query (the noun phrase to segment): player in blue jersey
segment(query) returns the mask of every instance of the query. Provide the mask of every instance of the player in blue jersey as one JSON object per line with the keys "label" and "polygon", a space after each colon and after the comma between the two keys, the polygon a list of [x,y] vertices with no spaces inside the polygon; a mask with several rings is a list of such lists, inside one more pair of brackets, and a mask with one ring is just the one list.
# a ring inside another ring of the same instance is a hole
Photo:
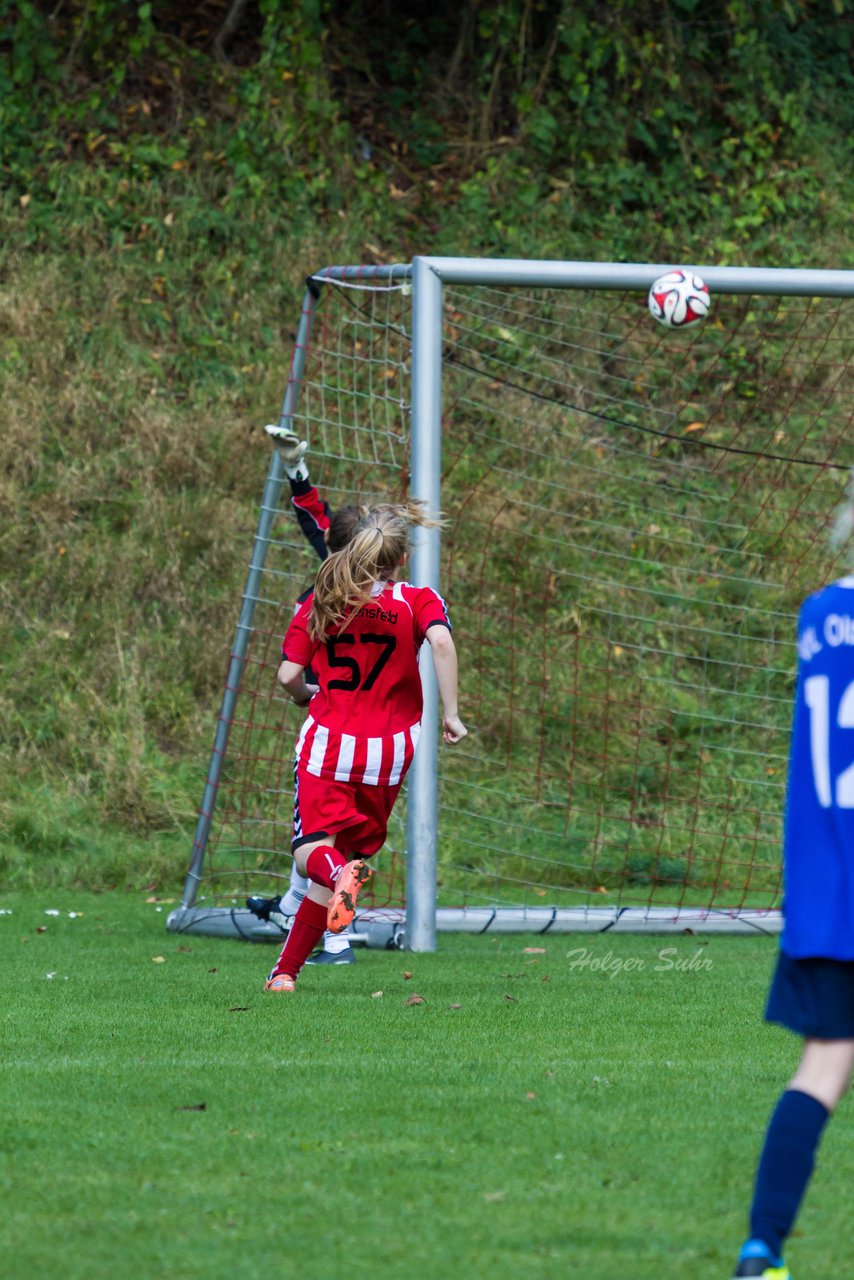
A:
{"label": "player in blue jersey", "polygon": [[[358,521],[368,511],[366,506],[347,505],[340,508],[333,514],[327,501],[321,498],[310,479],[306,457],[308,445],[295,434],[275,425],[264,428],[278,448],[291,489],[291,501],[301,530],[321,561],[348,544]],[[309,881],[300,874],[294,861],[291,868],[289,888],[285,894],[272,897],[253,895],[246,899],[246,905],[258,918],[278,925],[284,933],[288,930],[309,888]],[[310,957],[308,964],[342,965],[355,963],[356,957],[350,943],[350,929],[336,935],[329,931],[324,934],[322,947]],[[312,592],[310,586],[298,599],[298,605]]]}
{"label": "player in blue jersey", "polygon": [[791,1280],[782,1254],[810,1179],[824,1125],[849,1086],[854,1066],[854,576],[840,579],[807,599],[801,609],[798,628],[798,674],[789,765],[784,848],[784,924],[777,966],[768,999],[765,1019],[785,1026],[805,1038],[799,1066],[771,1116],[757,1172],[750,1218],[750,1237],[742,1249],[734,1276]]}

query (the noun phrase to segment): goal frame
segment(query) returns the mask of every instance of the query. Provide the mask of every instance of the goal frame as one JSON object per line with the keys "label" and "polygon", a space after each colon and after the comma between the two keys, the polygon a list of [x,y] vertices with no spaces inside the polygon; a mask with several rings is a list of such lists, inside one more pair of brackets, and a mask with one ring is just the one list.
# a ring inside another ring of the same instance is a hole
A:
{"label": "goal frame", "polygon": [[[434,510],[441,509],[443,285],[448,284],[538,288],[647,291],[653,282],[676,265],[699,274],[714,293],[784,296],[854,298],[854,270],[730,267],[678,263],[622,263],[418,256],[410,263],[381,266],[331,266],[312,274],[307,283],[278,425],[290,431],[297,410],[319,290],[324,281],[367,287],[411,285],[412,368],[411,373],[410,493]],[[397,945],[401,938],[409,951],[435,951],[437,930],[553,932],[587,931],[714,932],[779,932],[782,923],[779,911],[726,912],[696,908],[601,908],[593,911],[519,908],[437,910],[438,794],[438,735],[426,732],[421,738],[409,776],[407,816],[406,912],[382,912],[382,921],[356,920],[365,940],[375,945]],[[254,544],[180,907],[168,917],[169,930],[257,939],[281,935],[238,909],[196,906],[220,777],[249,642],[263,568],[286,473],[277,450],[272,450]],[[440,530],[418,528],[412,531],[411,574],[414,581],[440,590]],[[438,690],[430,656],[421,652],[425,724],[438,723]]]}

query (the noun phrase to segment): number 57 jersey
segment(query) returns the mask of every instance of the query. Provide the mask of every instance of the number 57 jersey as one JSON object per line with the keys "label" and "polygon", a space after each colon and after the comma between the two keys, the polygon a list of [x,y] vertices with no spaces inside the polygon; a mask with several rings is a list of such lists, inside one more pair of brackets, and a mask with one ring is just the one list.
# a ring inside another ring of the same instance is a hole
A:
{"label": "number 57 jersey", "polygon": [[854,961],[854,577],[845,577],[809,597],[801,608],[798,627],[798,675],[788,777],[784,852],[785,885],[783,950],[794,958],[819,957]]}
{"label": "number 57 jersey", "polygon": [[343,633],[333,629],[319,642],[307,634],[312,595],[299,606],[282,644],[282,658],[311,669],[320,691],[313,697],[296,748],[297,761],[311,774],[344,782],[391,786],[401,781],[411,761],[419,735],[423,703],[418,653],[431,625],[451,626],[442,598],[429,587],[416,587],[408,583],[377,582],[371,599],[349,620]]}

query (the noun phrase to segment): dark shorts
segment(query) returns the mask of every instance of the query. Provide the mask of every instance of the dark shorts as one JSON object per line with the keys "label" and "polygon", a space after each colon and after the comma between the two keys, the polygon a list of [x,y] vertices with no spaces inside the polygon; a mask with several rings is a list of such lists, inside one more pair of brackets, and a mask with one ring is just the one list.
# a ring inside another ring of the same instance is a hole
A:
{"label": "dark shorts", "polygon": [[400,783],[393,786],[358,783],[344,783],[310,774],[298,763],[295,769],[295,795],[292,852],[304,844],[314,842],[318,836],[340,834],[335,846],[344,854],[369,856],[378,851],[386,840],[388,821],[401,787]]}
{"label": "dark shorts", "polygon": [[777,1023],[802,1036],[825,1040],[854,1039],[854,962],[820,958],[795,959],[780,951],[769,994],[765,1015],[767,1021]]}

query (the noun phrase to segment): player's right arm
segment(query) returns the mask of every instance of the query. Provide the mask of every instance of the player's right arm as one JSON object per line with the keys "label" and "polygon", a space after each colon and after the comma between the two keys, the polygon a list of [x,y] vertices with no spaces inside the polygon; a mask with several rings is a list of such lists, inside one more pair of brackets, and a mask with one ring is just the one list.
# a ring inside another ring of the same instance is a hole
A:
{"label": "player's right arm", "polygon": [[320,559],[325,560],[329,554],[326,537],[331,521],[331,510],[328,503],[320,497],[317,490],[308,479],[302,480],[291,480],[292,502],[302,532]]}
{"label": "player's right arm", "polygon": [[316,647],[310,639],[307,629],[311,606],[311,593],[300,603],[283,639],[281,661],[277,674],[278,681],[297,705],[302,707],[307,706],[312,697],[319,692],[319,685],[305,681],[305,672],[310,665]]}
{"label": "player's right arm", "polygon": [[277,677],[279,682],[287,692],[297,706],[302,707],[307,707],[311,699],[319,690],[319,686],[306,682],[304,675],[305,668],[297,663],[286,659],[280,664]]}
{"label": "player's right arm", "polygon": [[274,440],[291,487],[291,498],[301,530],[321,560],[325,560],[329,554],[326,538],[330,525],[331,513],[328,503],[321,499],[316,489],[310,482],[308,468],[305,458],[308,448],[307,442],[288,429],[271,423],[264,430]]}

